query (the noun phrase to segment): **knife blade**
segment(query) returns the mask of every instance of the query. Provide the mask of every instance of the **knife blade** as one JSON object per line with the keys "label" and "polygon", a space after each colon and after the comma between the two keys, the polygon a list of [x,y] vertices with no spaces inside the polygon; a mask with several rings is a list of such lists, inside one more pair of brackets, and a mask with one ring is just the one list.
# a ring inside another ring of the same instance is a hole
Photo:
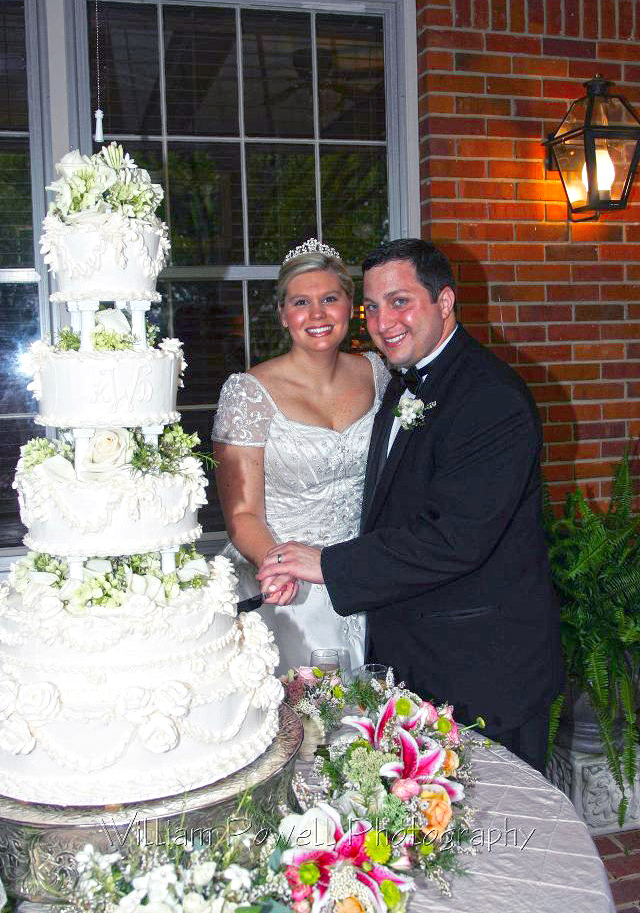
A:
{"label": "knife blade", "polygon": [[264,595],[260,593],[255,596],[246,598],[238,602],[237,607],[237,613],[252,611],[259,608],[262,604],[264,600]]}

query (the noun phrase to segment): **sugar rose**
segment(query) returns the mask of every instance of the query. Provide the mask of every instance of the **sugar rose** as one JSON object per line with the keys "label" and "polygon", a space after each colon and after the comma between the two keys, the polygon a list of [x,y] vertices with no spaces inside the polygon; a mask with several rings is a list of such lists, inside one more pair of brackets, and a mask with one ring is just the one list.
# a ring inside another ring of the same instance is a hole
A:
{"label": "sugar rose", "polygon": [[451,801],[448,794],[444,788],[436,784],[431,784],[421,792],[418,804],[419,810],[424,820],[421,830],[432,840],[438,840],[445,831],[452,817]]}
{"label": "sugar rose", "polygon": [[130,432],[125,429],[105,429],[99,431],[90,439],[86,453],[80,468],[79,477],[85,480],[98,479],[105,479],[117,472],[130,463],[134,447]]}

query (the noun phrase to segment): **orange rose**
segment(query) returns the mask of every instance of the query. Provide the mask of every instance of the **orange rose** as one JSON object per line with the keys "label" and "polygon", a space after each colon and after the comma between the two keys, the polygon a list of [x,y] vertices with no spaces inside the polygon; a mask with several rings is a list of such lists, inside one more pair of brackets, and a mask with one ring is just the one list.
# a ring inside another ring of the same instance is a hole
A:
{"label": "orange rose", "polygon": [[334,908],[334,913],[366,913],[363,906],[355,897],[351,896],[336,902]]}
{"label": "orange rose", "polygon": [[444,788],[436,784],[431,784],[422,791],[419,799],[418,806],[425,823],[420,829],[432,840],[438,840],[447,828],[452,816],[451,802],[448,794]]}
{"label": "orange rose", "polygon": [[458,769],[460,762],[459,758],[456,752],[451,749],[447,749],[445,755],[443,769],[445,776],[451,776]]}

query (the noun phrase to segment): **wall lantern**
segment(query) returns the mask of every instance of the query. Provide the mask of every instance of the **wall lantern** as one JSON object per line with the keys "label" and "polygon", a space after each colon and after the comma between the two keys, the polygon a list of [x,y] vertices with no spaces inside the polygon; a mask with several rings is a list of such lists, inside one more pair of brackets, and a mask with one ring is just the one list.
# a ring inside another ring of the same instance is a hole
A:
{"label": "wall lantern", "polygon": [[572,221],[598,219],[601,211],[619,210],[626,207],[631,186],[640,156],[640,119],[623,96],[609,94],[608,90],[611,83],[599,75],[584,84],[587,94],[573,103],[559,126],[543,145],[547,148],[547,169],[559,171],[567,199],[569,216]]}

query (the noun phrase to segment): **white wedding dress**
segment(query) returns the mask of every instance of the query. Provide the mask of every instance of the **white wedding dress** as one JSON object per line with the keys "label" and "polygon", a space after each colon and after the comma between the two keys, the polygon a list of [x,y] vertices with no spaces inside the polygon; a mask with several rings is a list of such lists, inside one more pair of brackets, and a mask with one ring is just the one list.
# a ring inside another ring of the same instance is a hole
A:
{"label": "white wedding dress", "polygon": [[[213,440],[238,446],[264,447],[265,497],[266,521],[276,541],[294,540],[322,548],[354,537],[358,534],[368,446],[374,417],[390,376],[377,354],[365,353],[372,366],[376,396],[369,410],[341,432],[292,420],[281,412],[263,385],[252,374],[232,374],[222,387],[212,435]],[[279,675],[291,668],[309,664],[312,649],[335,647],[348,649],[352,670],[363,664],[366,627],[364,614],[342,617],[335,613],[325,586],[301,581],[297,597],[290,606],[264,606],[259,610],[266,623],[274,632],[280,654]],[[239,599],[254,595],[260,590],[255,577],[256,569],[230,543],[222,553],[233,559],[239,579]]]}

